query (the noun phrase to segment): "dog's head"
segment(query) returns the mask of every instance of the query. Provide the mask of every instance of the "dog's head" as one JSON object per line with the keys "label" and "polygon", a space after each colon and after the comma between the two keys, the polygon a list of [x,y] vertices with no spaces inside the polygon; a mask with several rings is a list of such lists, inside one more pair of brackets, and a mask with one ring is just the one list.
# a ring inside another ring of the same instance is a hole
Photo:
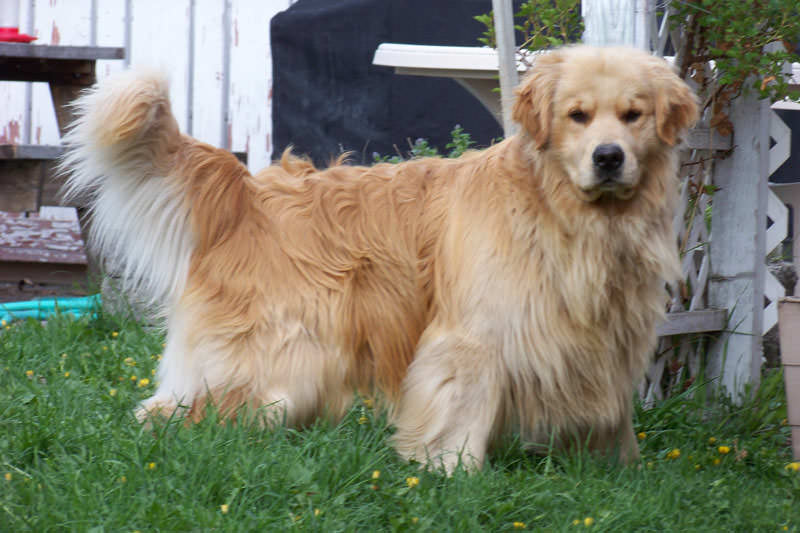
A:
{"label": "dog's head", "polygon": [[681,136],[695,121],[698,113],[695,95],[664,60],[634,49],[574,46],[543,54],[536,59],[531,71],[516,90],[513,117],[521,126],[537,150],[545,151],[560,163],[579,196],[586,201],[594,201],[606,194],[625,200],[633,195],[641,178],[641,168],[647,158],[677,144]]}

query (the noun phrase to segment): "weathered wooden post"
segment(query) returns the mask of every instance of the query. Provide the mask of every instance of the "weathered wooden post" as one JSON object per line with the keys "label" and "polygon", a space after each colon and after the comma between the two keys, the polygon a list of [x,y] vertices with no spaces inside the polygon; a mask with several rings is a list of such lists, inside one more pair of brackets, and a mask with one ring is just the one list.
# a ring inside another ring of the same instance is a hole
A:
{"label": "weathered wooden post", "polygon": [[505,138],[515,134],[516,126],[511,117],[511,103],[513,99],[513,90],[518,82],[516,59],[515,33],[513,21],[513,9],[512,0],[492,0],[497,46],[499,66],[499,77],[501,93],[502,120]]}
{"label": "weathered wooden post", "polygon": [[733,150],[728,158],[718,161],[715,168],[714,183],[718,189],[713,197],[711,248],[711,274],[708,292],[709,306],[729,309],[728,328],[709,349],[707,377],[719,379],[718,384],[735,400],[740,399],[748,383],[758,384],[762,355],[766,243],[765,238],[768,185],[767,180],[769,165],[769,137],[771,113],[768,100],[759,100],[755,94],[749,93],[736,98],[731,105],[730,118],[734,126]]}

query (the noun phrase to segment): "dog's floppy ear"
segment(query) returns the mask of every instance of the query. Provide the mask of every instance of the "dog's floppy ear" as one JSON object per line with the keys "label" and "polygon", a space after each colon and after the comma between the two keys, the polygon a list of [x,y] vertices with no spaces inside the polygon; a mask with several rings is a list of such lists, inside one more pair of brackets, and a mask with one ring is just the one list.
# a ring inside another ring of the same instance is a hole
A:
{"label": "dog's floppy ear", "polygon": [[673,147],[680,138],[698,119],[698,108],[696,95],[686,83],[676,75],[667,62],[659,58],[653,57],[650,67],[651,74],[655,89],[655,110],[657,133],[660,139]]}
{"label": "dog's floppy ear", "polygon": [[541,148],[548,142],[550,131],[550,126],[552,119],[552,106],[556,84],[559,76],[563,57],[559,51],[553,51],[537,56],[529,73],[515,91],[515,100],[512,112],[512,118],[522,126],[533,139],[537,148]]}

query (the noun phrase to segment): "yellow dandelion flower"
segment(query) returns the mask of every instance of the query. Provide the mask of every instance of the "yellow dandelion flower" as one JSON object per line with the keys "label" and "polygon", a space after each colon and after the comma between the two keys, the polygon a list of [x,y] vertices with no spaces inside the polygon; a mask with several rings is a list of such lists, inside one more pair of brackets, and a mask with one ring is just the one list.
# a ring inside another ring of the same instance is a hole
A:
{"label": "yellow dandelion flower", "polygon": [[64,377],[68,378],[69,376],[70,378],[70,372],[68,371],[64,373]]}
{"label": "yellow dandelion flower", "polygon": [[712,436],[708,440],[708,444],[711,445],[715,444],[717,440],[716,438]]}
{"label": "yellow dandelion flower", "polygon": [[579,519],[575,519],[572,521],[572,525],[575,526],[577,526],[581,524],[583,522]]}
{"label": "yellow dandelion flower", "polygon": [[718,447],[718,452],[721,454],[728,454],[730,451],[730,447],[728,446],[724,446],[724,445]]}
{"label": "yellow dandelion flower", "polygon": [[666,456],[669,459],[674,460],[680,457],[681,451],[677,448],[675,448],[668,452]]}
{"label": "yellow dandelion flower", "polygon": [[156,370],[154,369],[151,370],[151,375],[155,376],[156,374]]}
{"label": "yellow dandelion flower", "polygon": [[119,335],[120,334],[116,331],[113,331],[111,334],[112,338],[117,338]]}
{"label": "yellow dandelion flower", "polygon": [[368,422],[368,418],[367,417],[362,415],[358,420],[358,423],[362,425]]}
{"label": "yellow dandelion flower", "polygon": [[637,435],[637,436],[639,440],[643,440],[646,438],[647,434],[644,432],[639,432]]}
{"label": "yellow dandelion flower", "polygon": [[138,387],[145,387],[149,385],[150,381],[148,378],[142,378],[138,383]]}
{"label": "yellow dandelion flower", "polygon": [[5,320],[0,320],[0,324],[2,327],[6,327],[7,325],[7,321]]}
{"label": "yellow dandelion flower", "polygon": [[136,366],[137,363],[136,362],[132,357],[126,357],[123,362],[128,366]]}
{"label": "yellow dandelion flower", "polygon": [[594,523],[594,519],[591,517],[586,517],[583,521],[584,525],[587,527],[589,527],[593,525]]}
{"label": "yellow dandelion flower", "polygon": [[368,408],[372,408],[374,404],[373,400],[369,398],[367,398],[363,400],[364,405]]}
{"label": "yellow dandelion flower", "polygon": [[788,531],[788,529],[789,529],[787,525],[783,525],[785,526],[782,526],[782,530],[784,531]]}
{"label": "yellow dandelion flower", "polygon": [[104,345],[103,347],[102,345],[102,350],[105,351],[109,350],[108,349],[108,347]]}
{"label": "yellow dandelion flower", "polygon": [[32,370],[27,370],[25,373],[27,377],[33,377],[34,373],[34,371]]}
{"label": "yellow dandelion flower", "polygon": [[10,472],[6,472],[8,473],[5,473],[4,477],[6,481],[11,481],[13,478],[12,474]]}
{"label": "yellow dandelion flower", "polygon": [[220,510],[222,514],[227,514],[229,511],[229,505],[227,504],[221,504],[220,506]]}
{"label": "yellow dandelion flower", "polygon": [[372,473],[371,477],[375,480],[379,479],[381,474],[379,470],[374,470]]}
{"label": "yellow dandelion flower", "polygon": [[131,381],[137,381],[137,379],[138,379],[136,375],[131,375],[130,378]]}
{"label": "yellow dandelion flower", "polygon": [[408,477],[406,478],[406,482],[409,488],[413,488],[417,486],[419,483],[419,477],[415,477],[411,476],[413,477]]}
{"label": "yellow dandelion flower", "polygon": [[713,461],[713,463],[715,466],[720,464],[721,462],[722,461],[718,458],[715,458]]}
{"label": "yellow dandelion flower", "polygon": [[786,465],[785,469],[796,472],[800,471],[800,462],[791,462]]}
{"label": "yellow dandelion flower", "polygon": [[320,509],[316,508],[314,510],[314,515],[315,517],[320,515],[321,513]]}
{"label": "yellow dandelion flower", "polygon": [[149,462],[146,467],[149,470],[154,470],[156,467],[156,463],[154,462]]}
{"label": "yellow dandelion flower", "polygon": [[513,522],[513,528],[519,530],[524,529],[526,528],[526,524],[523,522]]}

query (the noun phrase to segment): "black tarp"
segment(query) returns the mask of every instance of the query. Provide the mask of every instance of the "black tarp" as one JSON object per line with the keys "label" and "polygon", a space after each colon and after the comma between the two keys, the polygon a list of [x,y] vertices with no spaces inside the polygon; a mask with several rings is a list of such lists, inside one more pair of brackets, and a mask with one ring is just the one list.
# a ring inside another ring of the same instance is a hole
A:
{"label": "black tarp", "polygon": [[354,151],[354,160],[371,162],[373,152],[393,156],[397,148],[406,153],[409,139],[425,138],[441,149],[449,142],[451,129],[459,123],[483,147],[502,134],[501,126],[479,102],[452,79],[395,75],[392,68],[372,66],[374,51],[383,42],[438,45],[479,46],[478,38],[485,28],[472,17],[492,10],[490,0],[301,0],[272,19],[271,30],[273,69],[273,128],[275,156],[291,143],[296,152],[309,155],[320,165],[344,151]]}

